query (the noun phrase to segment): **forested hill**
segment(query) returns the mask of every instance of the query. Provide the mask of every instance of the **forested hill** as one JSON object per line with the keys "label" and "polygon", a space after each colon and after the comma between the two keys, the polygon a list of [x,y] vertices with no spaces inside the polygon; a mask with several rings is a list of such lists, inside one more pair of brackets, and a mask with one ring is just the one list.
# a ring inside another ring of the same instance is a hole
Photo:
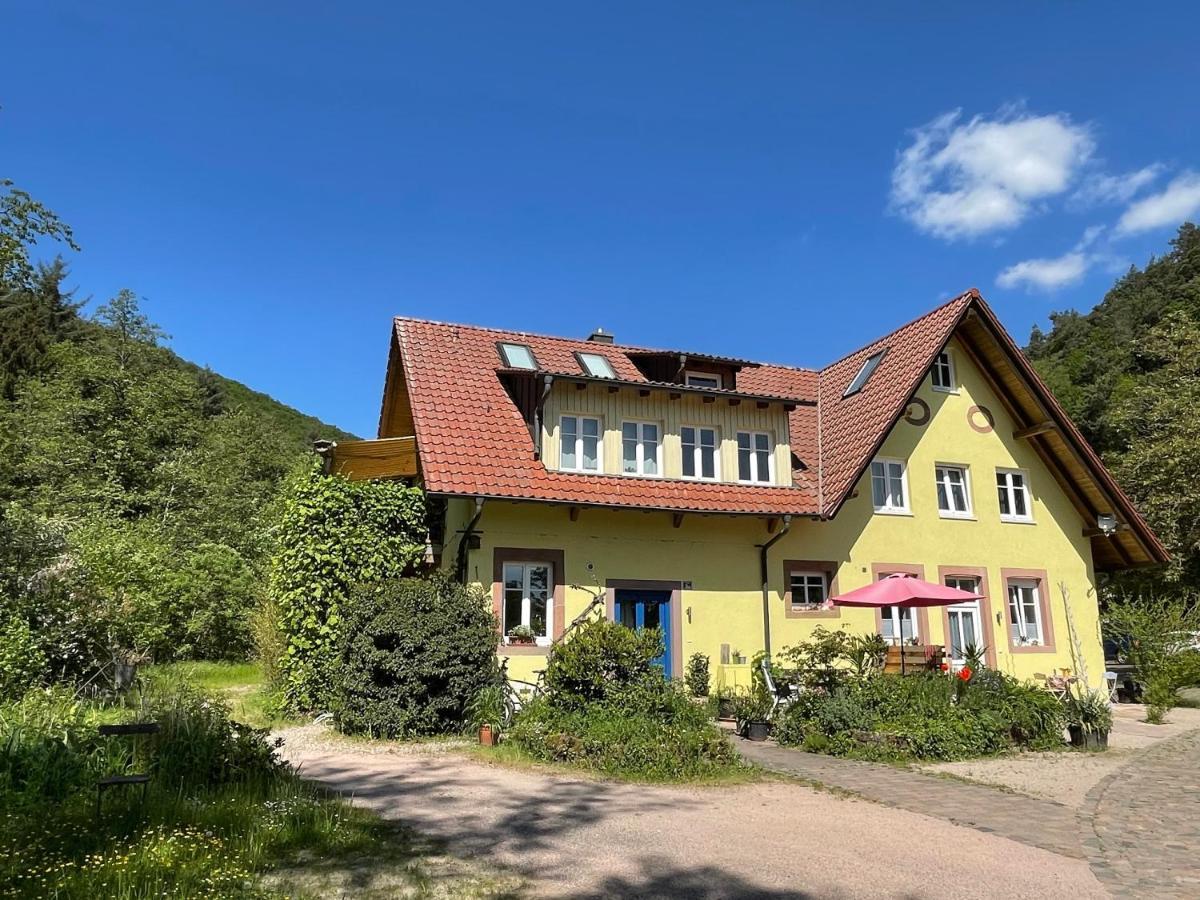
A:
{"label": "forested hill", "polygon": [[[75,247],[69,228],[32,198],[0,180],[0,694],[4,694],[5,659],[41,660],[39,671],[80,669],[114,651],[156,657],[244,657],[252,644],[254,615],[264,613],[265,586],[281,487],[288,474],[313,464],[312,440],[352,436],[176,355],[132,291],[122,291],[87,316],[65,286],[68,272],[60,259],[38,263],[29,254],[49,240]],[[91,631],[58,641],[62,627],[87,622]]]}
{"label": "forested hill", "polygon": [[1200,230],[1192,223],[1183,224],[1164,255],[1123,275],[1092,311],[1053,313],[1049,333],[1034,328],[1026,351],[1052,389],[1176,557],[1165,579],[1154,586],[1200,588],[1200,433]]}

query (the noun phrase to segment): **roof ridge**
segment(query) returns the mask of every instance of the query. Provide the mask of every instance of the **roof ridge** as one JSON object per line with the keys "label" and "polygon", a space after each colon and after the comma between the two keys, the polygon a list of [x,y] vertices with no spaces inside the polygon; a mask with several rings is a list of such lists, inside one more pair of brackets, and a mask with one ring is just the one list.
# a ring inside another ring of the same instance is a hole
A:
{"label": "roof ridge", "polygon": [[972,287],[932,309],[913,318],[899,326],[867,343],[851,351],[822,367],[819,371],[823,372],[891,337],[923,320],[936,314],[948,307],[969,297],[977,299],[981,299],[978,289]]}

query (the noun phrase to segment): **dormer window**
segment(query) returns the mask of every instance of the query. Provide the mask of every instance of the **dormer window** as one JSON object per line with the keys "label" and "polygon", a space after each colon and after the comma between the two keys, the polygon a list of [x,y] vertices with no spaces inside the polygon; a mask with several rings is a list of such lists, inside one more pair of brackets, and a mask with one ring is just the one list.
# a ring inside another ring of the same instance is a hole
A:
{"label": "dormer window", "polygon": [[616,374],[607,358],[601,354],[581,352],[577,354],[579,362],[585,373],[590,376],[599,378],[616,379]]}
{"label": "dormer window", "polygon": [[537,362],[532,350],[528,345],[523,344],[502,342],[498,345],[505,367],[517,369],[538,370]]}
{"label": "dormer window", "polygon": [[685,372],[685,385],[691,387],[714,389],[723,389],[723,380],[720,374],[695,372]]}
{"label": "dormer window", "polygon": [[843,397],[848,397],[860,391],[865,385],[886,353],[886,348],[869,356],[863,363],[859,371],[844,392]]}

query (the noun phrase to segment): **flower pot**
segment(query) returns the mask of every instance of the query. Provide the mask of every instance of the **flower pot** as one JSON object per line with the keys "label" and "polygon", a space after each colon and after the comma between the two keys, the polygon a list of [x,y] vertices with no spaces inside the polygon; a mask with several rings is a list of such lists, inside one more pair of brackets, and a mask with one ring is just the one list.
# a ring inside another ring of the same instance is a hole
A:
{"label": "flower pot", "polygon": [[1089,750],[1098,751],[1107,749],[1109,733],[1108,731],[1085,731],[1081,725],[1068,725],[1071,746]]}
{"label": "flower pot", "polygon": [[479,727],[478,737],[480,745],[489,747],[494,746],[498,743],[499,739],[498,731],[494,730],[490,724],[486,724]]}
{"label": "flower pot", "polygon": [[745,731],[745,738],[751,741],[764,741],[768,738],[770,731],[770,723],[766,721],[751,721],[746,724]]}
{"label": "flower pot", "polygon": [[718,709],[717,714],[720,719],[734,719],[734,704],[732,698],[721,698],[718,702]]}
{"label": "flower pot", "polygon": [[535,638],[513,637],[509,637],[509,644],[514,645],[529,646],[535,644]]}

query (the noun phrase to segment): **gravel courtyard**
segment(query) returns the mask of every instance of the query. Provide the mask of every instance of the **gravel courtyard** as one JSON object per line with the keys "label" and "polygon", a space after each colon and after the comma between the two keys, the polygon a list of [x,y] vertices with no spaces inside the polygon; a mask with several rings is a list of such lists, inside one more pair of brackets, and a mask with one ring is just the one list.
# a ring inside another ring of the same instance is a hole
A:
{"label": "gravel courtyard", "polygon": [[933,808],[925,815],[828,793],[785,780],[706,788],[629,785],[490,766],[455,753],[426,748],[391,753],[374,748],[350,749],[297,733],[286,751],[305,776],[324,783],[382,814],[447,842],[447,849],[522,874],[533,896],[705,898],[884,898],[971,897],[1098,898],[1109,896],[1085,862],[948,822]]}

